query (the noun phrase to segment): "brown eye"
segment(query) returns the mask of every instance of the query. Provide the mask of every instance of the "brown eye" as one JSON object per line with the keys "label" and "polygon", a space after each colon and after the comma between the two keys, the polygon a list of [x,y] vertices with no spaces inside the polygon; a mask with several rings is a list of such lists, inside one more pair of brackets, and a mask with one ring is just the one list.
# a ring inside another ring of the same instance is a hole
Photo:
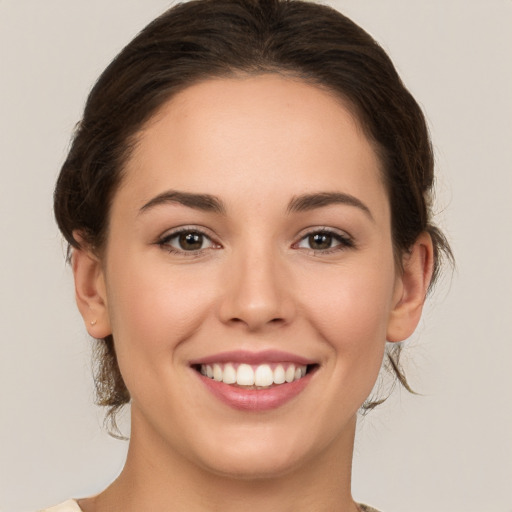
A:
{"label": "brown eye", "polygon": [[332,247],[333,238],[332,234],[328,233],[316,233],[308,236],[309,247],[314,250],[323,250],[328,249]]}
{"label": "brown eye", "polygon": [[178,240],[179,248],[185,251],[191,251],[200,250],[203,246],[204,241],[204,237],[201,233],[193,232],[187,233],[182,233],[178,236]]}
{"label": "brown eye", "polygon": [[342,250],[348,248],[354,247],[354,243],[350,237],[341,233],[325,230],[321,230],[312,232],[303,237],[294,247],[300,249],[304,249],[312,251],[329,253],[333,251]]}
{"label": "brown eye", "polygon": [[215,247],[215,245],[211,239],[206,235],[198,231],[190,230],[186,230],[179,232],[170,234],[164,237],[158,244],[172,252],[178,253],[195,252]]}

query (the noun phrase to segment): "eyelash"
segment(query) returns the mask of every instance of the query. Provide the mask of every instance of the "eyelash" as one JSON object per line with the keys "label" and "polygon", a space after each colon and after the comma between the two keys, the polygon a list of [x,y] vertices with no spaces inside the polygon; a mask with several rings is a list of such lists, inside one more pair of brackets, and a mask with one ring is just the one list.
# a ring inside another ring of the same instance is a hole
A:
{"label": "eyelash", "polygon": [[[213,241],[211,237],[202,230],[196,227],[184,227],[167,234],[157,241],[158,245],[170,253],[190,257],[199,256],[206,250],[222,248],[221,245]],[[351,237],[329,228],[316,228],[302,235],[298,242],[293,243],[291,248],[298,249],[304,249],[316,255],[326,255],[351,248],[355,248],[355,243]],[[207,239],[210,243],[209,247],[192,250],[179,249],[170,245],[171,241],[184,234],[189,235],[200,235],[202,238],[202,245]],[[323,249],[315,249],[311,247],[300,247],[300,244],[309,238],[320,235],[331,237],[331,243],[336,242],[334,246]]]}

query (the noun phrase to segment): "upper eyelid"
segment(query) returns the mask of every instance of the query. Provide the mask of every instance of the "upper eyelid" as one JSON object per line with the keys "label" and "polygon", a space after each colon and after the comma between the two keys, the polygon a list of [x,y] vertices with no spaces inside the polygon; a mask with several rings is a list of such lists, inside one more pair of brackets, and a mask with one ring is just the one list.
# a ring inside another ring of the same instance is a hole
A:
{"label": "upper eyelid", "polygon": [[303,229],[295,236],[299,239],[301,239],[312,234],[317,233],[327,233],[335,235],[352,240],[353,240],[353,236],[348,232],[344,230],[337,228],[326,226],[313,226]]}
{"label": "upper eyelid", "polygon": [[215,242],[215,235],[212,234],[210,230],[201,226],[193,225],[185,225],[174,228],[169,229],[159,235],[157,240],[160,242],[178,235],[182,233],[193,232],[197,232]]}

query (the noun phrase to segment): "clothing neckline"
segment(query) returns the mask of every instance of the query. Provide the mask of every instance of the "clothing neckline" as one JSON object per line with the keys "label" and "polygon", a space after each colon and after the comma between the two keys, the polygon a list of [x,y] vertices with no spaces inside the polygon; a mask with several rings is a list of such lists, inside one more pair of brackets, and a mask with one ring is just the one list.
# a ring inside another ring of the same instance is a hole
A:
{"label": "clothing neckline", "polygon": [[[378,512],[377,510],[367,505],[362,504],[360,503],[356,503],[357,507],[359,508],[360,512]],[[66,505],[68,504],[73,506],[75,510],[74,512],[83,512],[79,505],[77,500],[73,499],[62,504],[62,505]]]}

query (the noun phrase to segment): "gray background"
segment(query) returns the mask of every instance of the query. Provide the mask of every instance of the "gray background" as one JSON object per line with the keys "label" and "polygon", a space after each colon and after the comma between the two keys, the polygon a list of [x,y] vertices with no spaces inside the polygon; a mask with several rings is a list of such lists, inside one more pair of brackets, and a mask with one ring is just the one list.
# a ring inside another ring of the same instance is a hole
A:
{"label": "gray background", "polygon": [[[403,391],[360,423],[354,465],[354,496],[389,512],[512,512],[512,219],[512,0],[341,0],[330,2],[372,33],[391,55],[407,84],[426,111],[434,140],[438,169],[438,219],[450,237],[459,265],[453,279],[445,279],[430,302],[421,324],[409,345],[407,367],[414,386],[423,396],[412,397]],[[100,491],[121,469],[127,443],[110,439],[101,428],[102,414],[94,407],[89,365],[89,342],[74,306],[71,273],[64,263],[65,249],[53,221],[51,201],[53,184],[64,157],[71,132],[94,79],[131,37],[171,3],[161,0],[0,0],[0,355],[0,512],[22,512]]]}

